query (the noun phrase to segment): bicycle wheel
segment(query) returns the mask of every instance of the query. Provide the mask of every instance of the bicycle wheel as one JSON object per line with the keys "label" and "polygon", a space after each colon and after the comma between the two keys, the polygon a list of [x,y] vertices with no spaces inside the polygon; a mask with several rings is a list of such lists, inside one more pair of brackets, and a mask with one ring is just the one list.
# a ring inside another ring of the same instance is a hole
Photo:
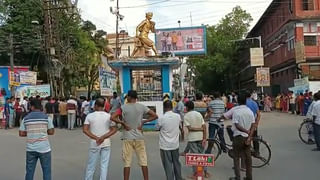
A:
{"label": "bicycle wheel", "polygon": [[256,153],[253,149],[252,152],[252,167],[255,168],[260,168],[268,164],[270,164],[269,163],[271,159],[271,149],[267,142],[260,138],[254,141],[259,144],[259,153]]}
{"label": "bicycle wheel", "polygon": [[311,121],[306,121],[302,122],[300,126],[298,131],[299,133],[299,137],[305,144],[309,144],[310,145],[315,144],[315,140],[313,134],[313,126]]}
{"label": "bicycle wheel", "polygon": [[219,142],[216,141],[218,140],[208,140],[208,144],[211,143],[213,143],[213,146],[211,151],[210,154],[213,154],[216,162],[216,160],[217,160],[221,153],[221,148]]}

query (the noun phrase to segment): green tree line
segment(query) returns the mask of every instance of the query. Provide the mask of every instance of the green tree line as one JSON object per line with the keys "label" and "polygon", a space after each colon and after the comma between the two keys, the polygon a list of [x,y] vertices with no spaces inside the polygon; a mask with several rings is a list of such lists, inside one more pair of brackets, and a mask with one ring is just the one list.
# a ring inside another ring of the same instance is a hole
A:
{"label": "green tree line", "polygon": [[[42,79],[46,83],[50,83],[53,89],[53,95],[58,96],[65,96],[73,93],[76,87],[81,87],[86,86],[88,90],[88,96],[90,96],[95,83],[98,78],[98,68],[101,64],[100,55],[107,43],[105,37],[106,33],[102,30],[97,30],[95,25],[89,21],[82,20],[77,8],[72,5],[69,0],[51,1],[47,4],[48,1],[36,0],[2,0],[0,3],[0,65],[9,65],[10,42],[9,35],[13,34],[14,56],[14,64],[17,66],[29,66],[31,70],[38,71],[38,79]],[[51,20],[50,31],[46,25],[45,18],[46,14],[50,14]],[[55,51],[54,55],[48,57],[50,47],[54,47]],[[46,44],[51,37],[51,43],[49,48]],[[61,69],[60,73],[56,72]]]}

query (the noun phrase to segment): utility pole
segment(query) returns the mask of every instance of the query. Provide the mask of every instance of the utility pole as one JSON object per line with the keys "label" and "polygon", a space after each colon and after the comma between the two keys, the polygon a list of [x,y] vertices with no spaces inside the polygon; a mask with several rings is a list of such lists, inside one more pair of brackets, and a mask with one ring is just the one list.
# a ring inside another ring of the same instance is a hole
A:
{"label": "utility pole", "polygon": [[115,56],[116,61],[118,58],[118,54],[119,38],[118,30],[119,28],[119,0],[117,0],[116,15],[116,41]]}
{"label": "utility pole", "polygon": [[[14,77],[14,52],[13,39],[13,35],[11,32],[9,36],[10,56],[10,76],[9,83],[10,83],[12,76],[11,78],[12,74]],[[14,90],[13,85],[10,85],[11,96],[14,95]]]}

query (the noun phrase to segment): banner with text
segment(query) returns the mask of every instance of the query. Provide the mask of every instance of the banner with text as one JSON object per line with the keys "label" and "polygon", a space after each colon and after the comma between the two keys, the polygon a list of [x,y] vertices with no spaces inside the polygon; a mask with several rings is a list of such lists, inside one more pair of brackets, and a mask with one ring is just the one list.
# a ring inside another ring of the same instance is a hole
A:
{"label": "banner with text", "polygon": [[36,85],[37,79],[37,73],[33,71],[26,71],[24,72],[20,72],[20,82],[21,84],[25,84]]}
{"label": "banner with text", "polygon": [[101,96],[112,96],[114,91],[115,92],[117,91],[116,84],[117,86],[116,77],[116,73],[113,71],[108,71],[105,69],[101,67],[99,69],[99,74],[100,90]]}

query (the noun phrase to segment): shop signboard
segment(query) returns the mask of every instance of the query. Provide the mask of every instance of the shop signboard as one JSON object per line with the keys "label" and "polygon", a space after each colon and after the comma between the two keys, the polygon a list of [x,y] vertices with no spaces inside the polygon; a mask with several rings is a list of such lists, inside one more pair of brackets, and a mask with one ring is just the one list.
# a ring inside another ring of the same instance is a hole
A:
{"label": "shop signboard", "polygon": [[175,54],[176,55],[202,55],[206,54],[207,50],[206,39],[206,27],[204,26],[200,26],[196,27],[188,27],[178,28],[160,29],[156,29],[155,42],[158,53],[170,52]]}
{"label": "shop signboard", "polygon": [[99,70],[99,74],[100,90],[101,96],[112,96],[114,91],[115,92],[117,91],[116,84],[117,86],[116,78],[116,74],[115,72],[111,70],[109,71],[104,68],[100,67]]}
{"label": "shop signboard", "polygon": [[21,84],[25,84],[36,85],[37,79],[37,73],[33,71],[23,71],[19,73],[20,78],[20,82]]}
{"label": "shop signboard", "polygon": [[185,161],[187,166],[196,166],[209,167],[213,167],[214,165],[214,155],[212,154],[197,154],[187,153],[185,157]]}
{"label": "shop signboard", "polygon": [[270,86],[270,72],[269,68],[265,67],[261,68],[257,68],[256,70],[257,82],[257,87],[266,87]]}
{"label": "shop signboard", "polygon": [[250,48],[250,59],[251,67],[258,66],[262,66],[264,65],[264,61],[263,48]]}
{"label": "shop signboard", "polygon": [[45,84],[47,85],[43,85],[29,86],[29,85],[17,87],[15,95],[16,97],[20,97],[21,98],[26,96],[29,97],[34,97],[39,95],[39,96],[43,98],[47,97],[51,95],[50,86],[49,84]]}

